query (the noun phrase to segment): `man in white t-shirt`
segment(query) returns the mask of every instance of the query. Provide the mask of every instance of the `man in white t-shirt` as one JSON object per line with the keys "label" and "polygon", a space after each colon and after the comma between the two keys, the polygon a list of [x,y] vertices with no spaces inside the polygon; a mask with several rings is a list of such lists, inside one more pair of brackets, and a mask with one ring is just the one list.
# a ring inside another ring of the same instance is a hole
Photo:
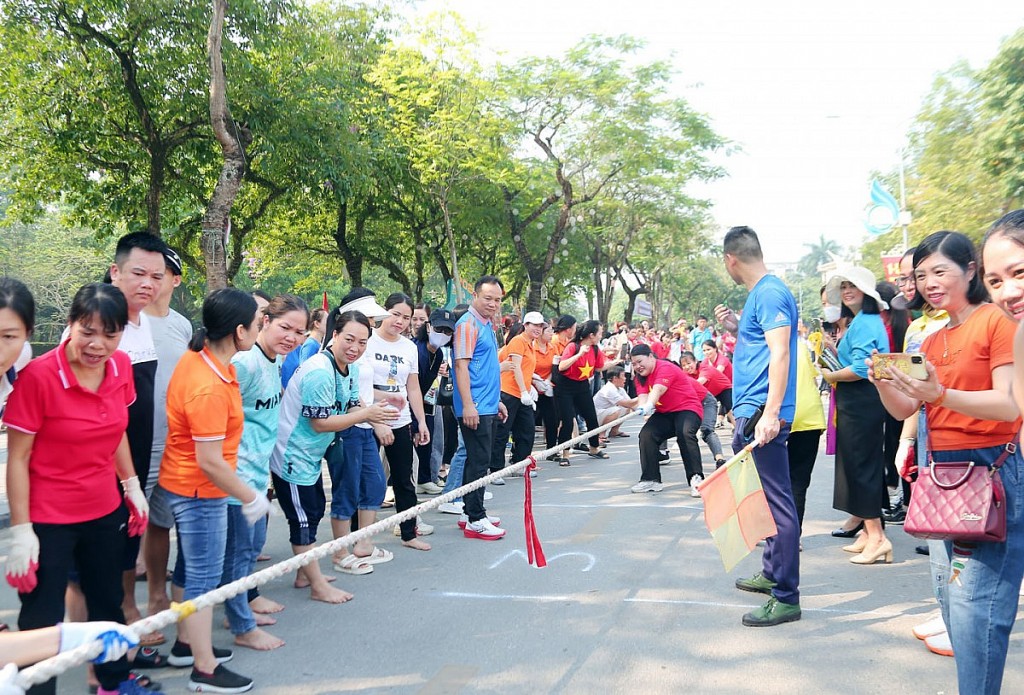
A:
{"label": "man in white t-shirt", "polygon": [[[598,420],[601,425],[607,424],[625,415],[637,405],[638,399],[629,397],[625,389],[626,378],[624,369],[619,365],[608,369],[606,375],[607,381],[593,398]],[[621,426],[617,425],[608,432],[608,437],[624,437],[628,435],[619,431]]]}

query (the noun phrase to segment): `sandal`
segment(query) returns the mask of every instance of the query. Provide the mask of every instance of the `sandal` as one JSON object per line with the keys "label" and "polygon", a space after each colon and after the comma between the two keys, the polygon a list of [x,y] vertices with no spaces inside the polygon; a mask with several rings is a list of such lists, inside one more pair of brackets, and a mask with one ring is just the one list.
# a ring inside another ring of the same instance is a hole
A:
{"label": "sandal", "polygon": [[385,563],[394,559],[394,555],[390,550],[375,546],[370,555],[364,556],[353,556],[362,562],[371,565]]}
{"label": "sandal", "polygon": [[609,455],[601,451],[596,452],[588,452],[588,456],[592,458],[599,459],[610,459]]}
{"label": "sandal", "polygon": [[568,467],[571,465],[569,460],[567,459],[564,459],[560,460],[558,465],[561,467]]}
{"label": "sandal", "polygon": [[630,435],[627,433],[620,432],[612,436],[623,438],[628,438]]}
{"label": "sandal", "polygon": [[[150,691],[157,692],[162,691],[162,684],[153,680],[147,675],[134,671],[129,671],[129,680],[134,681],[137,685]],[[99,684],[89,684],[88,689],[90,694],[94,695],[98,694]]]}
{"label": "sandal", "polygon": [[152,647],[141,647],[135,657],[132,661],[131,665],[135,667],[147,669],[156,669],[168,667],[169,663],[168,659],[156,649]]}
{"label": "sandal", "polygon": [[366,558],[360,558],[353,554],[349,554],[340,561],[333,564],[333,569],[338,572],[353,575],[363,575],[372,573],[374,569],[372,563],[368,562]]}
{"label": "sandal", "polygon": [[144,647],[153,647],[161,645],[166,642],[166,638],[160,631],[155,631],[150,633],[140,636],[140,645]]}

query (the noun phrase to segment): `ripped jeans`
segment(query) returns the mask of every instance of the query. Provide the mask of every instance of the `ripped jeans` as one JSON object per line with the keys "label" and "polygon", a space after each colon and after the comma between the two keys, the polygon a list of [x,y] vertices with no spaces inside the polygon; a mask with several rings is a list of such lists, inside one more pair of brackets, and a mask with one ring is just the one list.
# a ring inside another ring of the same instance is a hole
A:
{"label": "ripped jeans", "polygon": [[[953,645],[960,693],[995,694],[1000,693],[1010,634],[1018,611],[1019,591],[1024,571],[1024,461],[1020,449],[1008,458],[999,470],[1006,494],[1007,540],[1001,543],[928,541],[933,588]],[[1003,446],[980,449],[931,452],[934,461],[949,462],[970,460],[990,464],[1003,452]]]}

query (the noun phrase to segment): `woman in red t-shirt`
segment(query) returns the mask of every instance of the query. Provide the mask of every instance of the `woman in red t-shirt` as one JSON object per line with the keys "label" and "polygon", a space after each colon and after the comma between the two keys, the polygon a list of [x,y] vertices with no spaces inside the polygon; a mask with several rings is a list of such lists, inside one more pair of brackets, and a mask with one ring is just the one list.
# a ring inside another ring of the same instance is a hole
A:
{"label": "woman in red t-shirt", "polygon": [[[89,609],[89,620],[105,620],[123,623],[121,567],[125,537],[122,528],[127,523],[129,535],[141,535],[148,519],[148,505],[135,473],[125,433],[129,406],[136,397],[130,359],[117,349],[129,315],[126,299],[117,287],[97,283],[84,286],[75,294],[69,314],[69,336],[56,348],[28,364],[20,374],[4,415],[9,430],[7,478],[13,540],[6,567],[7,581],[18,590],[22,605],[19,617],[20,630],[54,626],[65,618],[64,598],[70,571],[76,568]],[[123,658],[94,667],[101,693],[115,693],[129,678],[128,659]],[[126,508],[115,480],[119,478],[124,488]]]}
{"label": "woman in red t-shirt", "polygon": [[[619,363],[618,359],[607,361],[598,346],[601,336],[601,324],[595,320],[590,320],[580,326],[573,341],[567,345],[558,362],[558,370],[555,374],[555,398],[561,422],[557,442],[561,444],[573,438],[573,427],[577,414],[584,418],[588,431],[599,427],[590,382],[595,370],[602,370]],[[595,434],[589,438],[589,456],[600,459],[610,458],[599,447],[599,436]],[[561,465],[568,465],[567,461]]]}

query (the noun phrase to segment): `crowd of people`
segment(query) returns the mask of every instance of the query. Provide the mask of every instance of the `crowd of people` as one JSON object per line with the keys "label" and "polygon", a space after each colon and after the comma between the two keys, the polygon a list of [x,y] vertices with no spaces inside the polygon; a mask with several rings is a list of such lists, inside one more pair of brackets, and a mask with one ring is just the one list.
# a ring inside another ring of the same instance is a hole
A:
{"label": "crowd of people", "polygon": [[[962,233],[938,231],[905,253],[897,284],[879,283],[865,267],[840,267],[822,287],[822,327],[807,337],[791,292],[765,267],[756,233],[746,226],[729,229],[722,247],[726,271],[749,295],[740,312],[726,306],[664,329],[531,312],[503,317],[504,284],[494,275],[477,279],[470,303],[448,310],[356,287],[332,311],[312,310],[298,297],[222,288],[206,296],[198,329],[169,306],[183,269],[177,254],[156,236],[136,232],[120,238],[107,281],[84,285],[73,298],[62,343],[32,360],[33,298],[22,282],[0,278],[0,411],[9,432],[8,474],[12,543],[5,574],[22,601],[17,625],[26,636],[42,631],[18,663],[64,650],[102,634],[114,637],[88,674],[96,693],[148,693],[160,688],[143,670],[191,666],[191,690],[233,693],[252,689],[252,680],[225,667],[234,652],[213,644],[212,608],[184,617],[167,655],[157,649],[167,637],[118,628],[142,616],[135,600],[135,579],[145,573],[150,614],[252,573],[262,555],[271,500],[279,501],[296,555],[313,548],[326,511],[334,539],[375,522],[382,506],[405,512],[425,497],[449,492],[533,455],[538,437],[558,467],[607,458],[608,441],[630,436],[617,424],[571,449],[567,442],[638,410],[645,418],[638,440],[639,478],[633,493],[660,493],[670,440],[675,438],[691,496],[698,497],[705,474],[697,438],[703,439],[717,467],[727,463],[719,433],[731,430],[731,451],[751,450],[778,533],[765,541],[761,572],[735,581],[738,589],[767,594],[768,602],[743,616],[744,626],[772,626],[801,619],[799,577],[803,512],[822,433],[836,464],[833,508],[849,515],[832,535],[853,540],[850,561],[861,566],[894,560],[885,526],[903,522],[916,469],[933,461],[1000,461],[1008,516],[1004,543],[928,542],[938,617],[914,629],[933,651],[955,657],[962,692],[998,693],[1024,567],[1020,453],[1016,450],[1024,388],[1013,361],[1024,358],[1024,338],[1013,337],[1024,312],[1024,210],[997,220],[978,251]],[[269,630],[283,606],[254,590],[226,602],[226,624],[238,646],[271,651],[285,644]],[[492,493],[480,487],[438,509],[456,516],[466,539],[498,541],[506,532],[485,506]],[[365,538],[329,560],[338,574],[366,575],[392,560],[395,554]],[[293,582],[315,600],[337,605],[353,598],[314,562],[299,570]],[[925,374],[876,374],[875,354],[905,352],[925,355]],[[429,552],[432,526],[415,516],[394,529],[404,548]],[[170,529],[177,535],[175,562],[170,565]],[[54,679],[30,692],[56,692]]]}

